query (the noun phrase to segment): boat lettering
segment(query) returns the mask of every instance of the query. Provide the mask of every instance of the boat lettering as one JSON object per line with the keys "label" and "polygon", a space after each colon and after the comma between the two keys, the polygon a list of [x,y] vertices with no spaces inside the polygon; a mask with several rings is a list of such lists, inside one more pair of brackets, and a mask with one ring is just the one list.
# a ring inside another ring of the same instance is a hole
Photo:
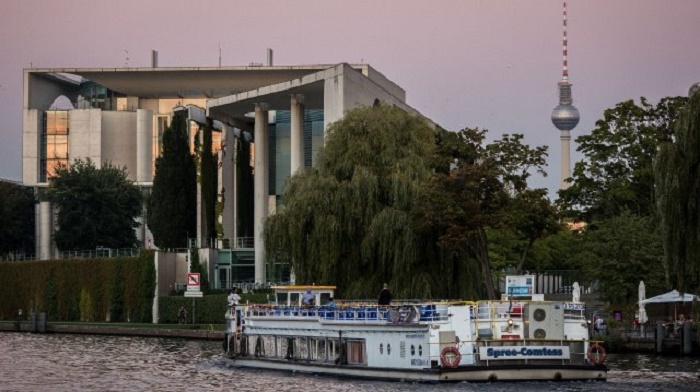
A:
{"label": "boat lettering", "polygon": [[526,358],[536,359],[537,358],[569,358],[569,347],[559,347],[527,346],[522,347],[510,347],[506,348],[490,347],[480,347],[480,355],[482,359],[503,359]]}
{"label": "boat lettering", "polygon": [[425,367],[429,366],[428,360],[426,359],[411,359],[411,366],[418,366]]}
{"label": "boat lettering", "polygon": [[405,337],[407,339],[421,339],[425,337],[426,336],[422,333],[415,333],[411,334],[407,334]]}

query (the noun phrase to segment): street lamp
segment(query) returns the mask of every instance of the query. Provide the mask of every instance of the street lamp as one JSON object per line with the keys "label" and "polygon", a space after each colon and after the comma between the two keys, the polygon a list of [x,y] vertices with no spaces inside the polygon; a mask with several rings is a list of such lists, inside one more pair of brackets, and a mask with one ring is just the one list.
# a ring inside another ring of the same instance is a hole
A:
{"label": "street lamp", "polygon": [[214,269],[214,277],[215,275],[214,281],[215,285],[214,289],[219,289],[220,284],[219,279],[219,273],[218,275],[219,265],[217,264],[215,264]]}

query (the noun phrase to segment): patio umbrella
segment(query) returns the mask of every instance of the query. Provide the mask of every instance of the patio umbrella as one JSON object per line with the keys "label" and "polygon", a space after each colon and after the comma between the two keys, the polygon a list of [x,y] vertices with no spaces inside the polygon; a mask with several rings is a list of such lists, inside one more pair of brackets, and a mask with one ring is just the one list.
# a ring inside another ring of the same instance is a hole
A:
{"label": "patio umbrella", "polygon": [[691,302],[696,299],[700,300],[700,297],[689,293],[681,294],[677,290],[673,290],[673,291],[640,301],[640,304],[661,303],[670,303],[687,302]]}
{"label": "patio umbrella", "polygon": [[677,318],[676,312],[677,314],[676,304],[679,303],[692,302],[695,300],[700,300],[700,297],[692,294],[687,293],[681,294],[677,290],[673,290],[673,291],[640,301],[640,306],[643,305],[655,303],[674,303],[674,319]]}
{"label": "patio umbrella", "polygon": [[639,300],[639,314],[638,321],[640,325],[644,324],[649,320],[646,314],[644,301],[646,300],[645,285],[643,281],[640,281],[638,290]]}

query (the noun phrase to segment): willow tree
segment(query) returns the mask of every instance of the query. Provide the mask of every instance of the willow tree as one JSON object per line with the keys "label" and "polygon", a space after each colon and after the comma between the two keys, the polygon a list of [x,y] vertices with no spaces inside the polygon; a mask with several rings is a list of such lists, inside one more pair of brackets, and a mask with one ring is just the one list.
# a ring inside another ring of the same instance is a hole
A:
{"label": "willow tree", "polygon": [[378,105],[354,109],[339,121],[331,125],[326,133],[325,146],[319,151],[316,166],[291,177],[286,186],[283,209],[267,219],[265,227],[265,240],[268,258],[282,257],[292,263],[298,281],[304,283],[334,283],[346,297],[374,297],[383,282],[390,282],[395,297],[431,296],[440,284],[429,277],[429,259],[422,257],[435,249],[435,243],[414,229],[410,214],[419,188],[431,175],[430,163],[434,150],[434,132],[424,120],[391,106]]}
{"label": "willow tree", "polygon": [[676,121],[674,129],[675,137],[674,142],[661,145],[657,154],[655,164],[655,177],[657,205],[660,218],[668,285],[682,292],[693,292],[700,289],[700,87],[697,83],[690,90],[688,103]]}

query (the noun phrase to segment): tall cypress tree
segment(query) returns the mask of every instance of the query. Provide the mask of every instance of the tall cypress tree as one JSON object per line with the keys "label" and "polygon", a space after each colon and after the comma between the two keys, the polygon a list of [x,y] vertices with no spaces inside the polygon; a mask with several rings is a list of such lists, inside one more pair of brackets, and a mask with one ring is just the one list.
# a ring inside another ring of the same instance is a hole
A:
{"label": "tall cypress tree", "polygon": [[170,126],[163,134],[163,154],[156,159],[156,169],[151,196],[148,205],[148,225],[153,234],[155,245],[160,248],[183,248],[187,246],[187,238],[196,234],[196,170],[194,158],[189,149],[186,127],[186,118],[181,114],[176,114],[173,118]]}

